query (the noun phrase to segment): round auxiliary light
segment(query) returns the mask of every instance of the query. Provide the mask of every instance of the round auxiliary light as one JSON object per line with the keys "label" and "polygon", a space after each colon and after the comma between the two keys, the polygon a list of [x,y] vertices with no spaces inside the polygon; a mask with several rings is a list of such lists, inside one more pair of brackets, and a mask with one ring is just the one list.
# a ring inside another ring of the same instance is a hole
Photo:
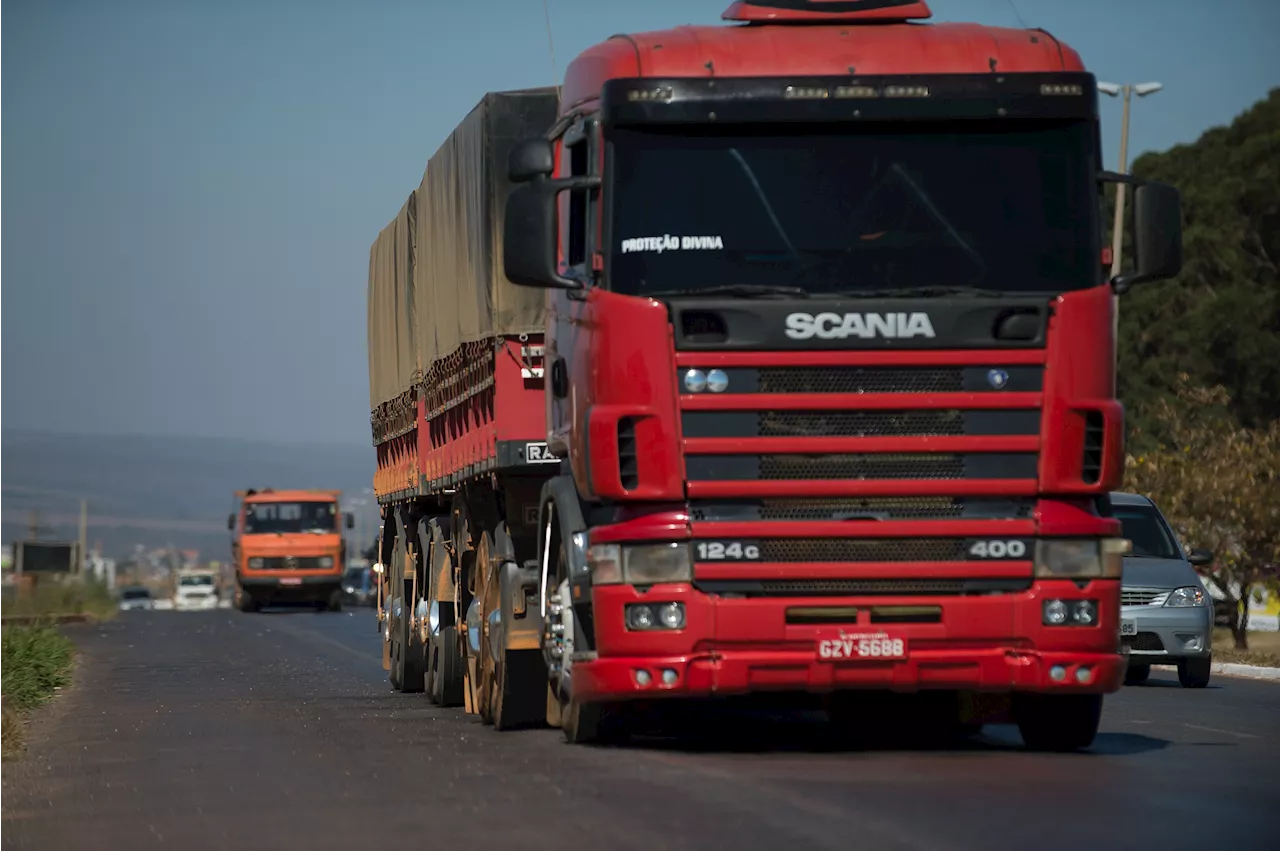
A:
{"label": "round auxiliary light", "polygon": [[707,376],[703,371],[696,369],[690,369],[685,373],[683,382],[686,390],[690,393],[702,393],[707,387]]}
{"label": "round auxiliary light", "polygon": [[684,626],[684,613],[681,606],[675,603],[670,603],[659,608],[659,618],[664,627],[671,629],[678,629]]}
{"label": "round auxiliary light", "polygon": [[708,390],[713,393],[722,393],[728,388],[728,375],[722,369],[712,369],[707,373],[706,384]]}
{"label": "round auxiliary light", "polygon": [[628,614],[628,618],[630,625],[633,629],[648,629],[653,627],[654,623],[653,610],[647,606],[636,606],[631,608]]}
{"label": "round auxiliary light", "polygon": [[1063,681],[1066,677],[1066,667],[1059,665],[1055,665],[1050,670],[1050,678],[1057,682]]}
{"label": "round auxiliary light", "polygon": [[643,687],[649,685],[651,681],[651,676],[647,670],[639,669],[634,672],[634,676],[637,684]]}
{"label": "round auxiliary light", "polygon": [[678,680],[678,676],[675,670],[671,669],[665,669],[662,673],[662,681],[664,685],[670,686],[674,686]]}
{"label": "round auxiliary light", "polygon": [[1062,624],[1066,622],[1068,613],[1066,604],[1060,600],[1052,600],[1047,603],[1044,608],[1045,621],[1050,624]]}

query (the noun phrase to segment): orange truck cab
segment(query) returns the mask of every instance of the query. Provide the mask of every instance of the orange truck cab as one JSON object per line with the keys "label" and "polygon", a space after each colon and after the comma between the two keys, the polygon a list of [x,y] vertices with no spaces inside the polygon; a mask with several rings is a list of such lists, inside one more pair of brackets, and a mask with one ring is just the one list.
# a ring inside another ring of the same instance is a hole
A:
{"label": "orange truck cab", "polygon": [[343,521],[348,529],[353,526],[353,516],[339,511],[339,491],[263,489],[237,492],[238,510],[228,518],[228,527],[232,532],[232,557],[236,575],[235,603],[241,611],[252,612],[265,605],[280,603],[308,603],[335,611],[341,609],[341,580],[344,572],[345,542],[342,533]]}

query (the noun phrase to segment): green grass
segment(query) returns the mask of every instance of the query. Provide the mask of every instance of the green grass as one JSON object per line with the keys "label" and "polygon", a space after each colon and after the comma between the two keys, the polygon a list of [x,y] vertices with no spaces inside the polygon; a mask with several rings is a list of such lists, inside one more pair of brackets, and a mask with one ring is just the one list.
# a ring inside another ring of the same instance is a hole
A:
{"label": "green grass", "polygon": [[1214,632],[1213,661],[1275,667],[1280,667],[1280,632],[1248,632],[1249,651],[1235,650],[1233,636],[1228,628],[1216,628]]}
{"label": "green grass", "polygon": [[55,628],[45,626],[33,627],[13,627],[0,629],[0,669],[2,673],[3,715],[0,745],[6,760],[21,751],[23,721],[28,713],[49,699],[57,689],[69,682],[74,653],[72,643]]}
{"label": "green grass", "polygon": [[118,610],[118,603],[103,582],[69,580],[59,583],[45,581],[31,591],[4,601],[2,611],[5,616],[35,616],[84,615],[99,621],[114,617]]}

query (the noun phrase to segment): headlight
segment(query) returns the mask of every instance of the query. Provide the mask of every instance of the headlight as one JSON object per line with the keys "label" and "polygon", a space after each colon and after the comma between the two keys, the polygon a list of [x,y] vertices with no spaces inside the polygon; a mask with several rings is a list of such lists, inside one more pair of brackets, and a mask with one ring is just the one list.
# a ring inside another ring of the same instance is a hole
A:
{"label": "headlight", "polygon": [[1192,607],[1204,605],[1205,594],[1202,588],[1194,586],[1178,588],[1171,592],[1164,605],[1170,607]]}
{"label": "headlight", "polygon": [[1131,547],[1131,542],[1126,539],[1065,539],[1051,540],[1037,540],[1034,560],[1036,576],[1050,578],[1119,578],[1122,574],[1123,556]]}
{"label": "headlight", "polygon": [[692,561],[690,548],[687,543],[664,543],[640,545],[599,544],[588,547],[587,558],[593,584],[614,584],[625,583],[643,585],[673,582],[687,582],[692,580]]}
{"label": "headlight", "polygon": [[641,585],[674,582],[689,582],[692,578],[692,563],[690,547],[687,543],[665,543],[649,545],[623,547],[623,578],[627,583]]}
{"label": "headlight", "polygon": [[331,568],[334,562],[333,558],[328,556],[324,556],[319,558],[317,563],[319,568]]}
{"label": "headlight", "polygon": [[261,569],[264,565],[264,558],[250,558],[247,563],[250,569]]}

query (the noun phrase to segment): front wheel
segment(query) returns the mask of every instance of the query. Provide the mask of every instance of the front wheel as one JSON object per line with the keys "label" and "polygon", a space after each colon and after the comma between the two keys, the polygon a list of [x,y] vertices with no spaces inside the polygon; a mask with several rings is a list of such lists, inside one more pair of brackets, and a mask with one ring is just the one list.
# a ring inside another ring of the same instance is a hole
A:
{"label": "front wheel", "polygon": [[1178,664],[1178,676],[1180,684],[1185,688],[1205,688],[1209,684],[1211,675],[1211,658],[1193,658],[1181,660]]}
{"label": "front wheel", "polygon": [[237,608],[244,613],[251,613],[257,611],[258,607],[257,602],[247,590],[240,588],[237,593]]}
{"label": "front wheel", "polygon": [[343,607],[343,600],[341,590],[337,589],[330,594],[327,600],[325,608],[331,612],[340,612]]}
{"label": "front wheel", "polygon": [[1067,752],[1085,749],[1093,743],[1100,725],[1103,696],[1095,694],[1073,695],[1016,694],[1013,701],[1014,717],[1025,744],[1032,750]]}
{"label": "front wheel", "polygon": [[570,744],[616,744],[625,741],[628,733],[618,706],[605,703],[586,703],[571,699],[567,705],[562,705],[560,716],[561,726],[565,741]]}

